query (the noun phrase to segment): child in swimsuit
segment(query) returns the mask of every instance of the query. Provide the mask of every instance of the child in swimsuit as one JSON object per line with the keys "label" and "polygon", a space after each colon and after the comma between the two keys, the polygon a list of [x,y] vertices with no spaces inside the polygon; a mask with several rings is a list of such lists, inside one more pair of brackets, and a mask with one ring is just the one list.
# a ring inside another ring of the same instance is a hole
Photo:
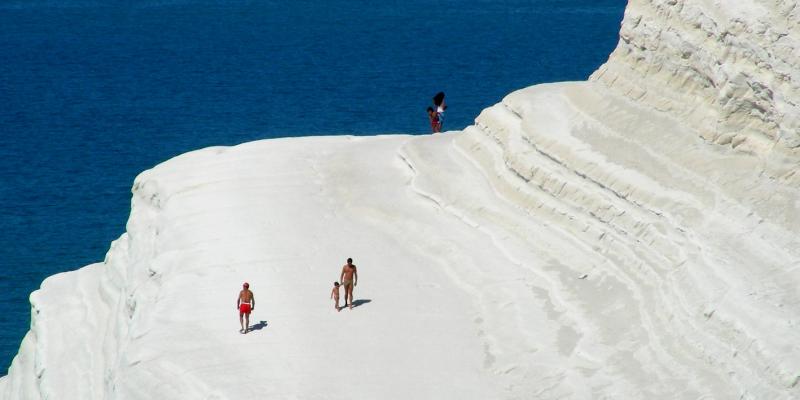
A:
{"label": "child in swimsuit", "polygon": [[335,307],[337,311],[340,311],[339,302],[339,290],[340,286],[339,282],[334,282],[334,286],[331,292],[331,298],[335,300]]}

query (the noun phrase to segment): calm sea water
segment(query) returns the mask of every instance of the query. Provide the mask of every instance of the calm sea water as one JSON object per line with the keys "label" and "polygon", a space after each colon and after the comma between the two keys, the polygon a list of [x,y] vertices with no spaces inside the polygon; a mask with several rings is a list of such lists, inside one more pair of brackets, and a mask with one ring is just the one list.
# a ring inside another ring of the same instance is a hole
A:
{"label": "calm sea water", "polygon": [[445,90],[449,107],[445,129],[459,129],[471,124],[475,116],[513,90],[544,82],[584,79],[605,60],[617,41],[625,0],[423,0],[151,1],[125,2],[0,0],[0,316],[0,375],[4,375],[30,323],[28,296],[47,276],[102,260],[110,242],[123,233],[129,211],[131,182],[139,172],[173,156],[199,148],[282,136],[396,133],[427,133],[429,127],[425,109],[434,93]]}

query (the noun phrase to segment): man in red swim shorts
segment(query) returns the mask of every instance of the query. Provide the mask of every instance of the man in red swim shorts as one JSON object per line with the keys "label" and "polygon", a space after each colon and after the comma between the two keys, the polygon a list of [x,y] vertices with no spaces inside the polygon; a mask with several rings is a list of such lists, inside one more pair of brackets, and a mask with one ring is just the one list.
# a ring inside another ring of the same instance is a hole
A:
{"label": "man in red swim shorts", "polygon": [[249,328],[249,314],[254,310],[255,304],[254,295],[249,289],[249,285],[246,281],[243,285],[243,289],[241,290],[237,299],[237,308],[239,311],[240,322],[241,328],[240,333],[244,334],[248,332]]}

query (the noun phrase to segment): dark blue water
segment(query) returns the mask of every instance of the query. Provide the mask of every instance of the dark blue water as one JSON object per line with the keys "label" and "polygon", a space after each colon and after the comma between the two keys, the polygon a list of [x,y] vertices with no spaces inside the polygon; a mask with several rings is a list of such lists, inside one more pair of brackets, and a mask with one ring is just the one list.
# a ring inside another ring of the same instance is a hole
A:
{"label": "dark blue water", "polygon": [[358,0],[278,1],[146,1],[133,2],[51,1],[0,1],[0,316],[0,375],[4,374],[30,324],[28,296],[47,276],[102,260],[110,242],[124,232],[130,201],[130,185],[139,172],[173,156],[198,148],[283,136],[393,133],[426,133],[429,127],[425,109],[434,93],[445,90],[449,107],[445,129],[460,129],[470,124],[478,113],[515,89],[550,81],[583,80],[606,59],[616,43],[625,0],[362,1]]}

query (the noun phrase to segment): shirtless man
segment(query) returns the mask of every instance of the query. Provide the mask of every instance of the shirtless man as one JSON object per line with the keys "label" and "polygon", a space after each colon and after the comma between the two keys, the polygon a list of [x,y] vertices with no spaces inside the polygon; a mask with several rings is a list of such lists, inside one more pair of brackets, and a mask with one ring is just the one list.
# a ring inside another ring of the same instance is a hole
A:
{"label": "shirtless man", "polygon": [[236,306],[239,311],[240,322],[241,328],[240,333],[245,334],[249,329],[249,314],[254,310],[255,304],[254,295],[249,289],[249,285],[246,281],[243,285],[243,289],[239,293]]}
{"label": "shirtless man", "polygon": [[345,289],[345,307],[349,304],[349,308],[352,309],[353,307],[353,289],[357,284],[358,279],[356,266],[352,263],[352,259],[348,257],[346,266],[344,265],[340,276],[340,280]]}

